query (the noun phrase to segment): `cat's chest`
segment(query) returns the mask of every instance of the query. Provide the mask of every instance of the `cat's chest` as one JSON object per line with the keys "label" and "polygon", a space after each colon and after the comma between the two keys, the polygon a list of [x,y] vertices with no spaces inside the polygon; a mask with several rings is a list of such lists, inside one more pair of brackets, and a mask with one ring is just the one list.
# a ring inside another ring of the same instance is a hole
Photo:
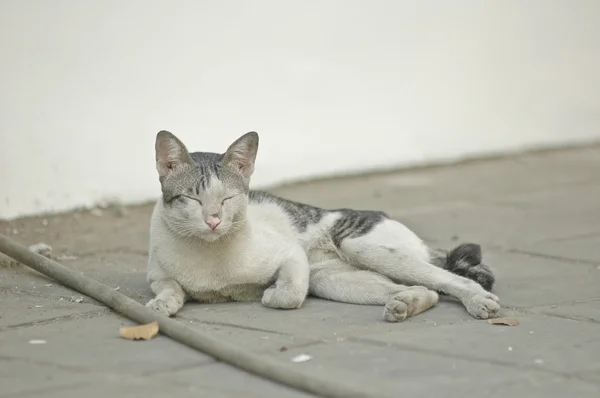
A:
{"label": "cat's chest", "polygon": [[256,285],[264,285],[270,282],[272,276],[276,270],[267,258],[261,258],[253,254],[251,250],[239,250],[227,252],[211,251],[204,251],[200,249],[180,249],[167,252],[162,254],[170,259],[163,258],[161,262],[164,270],[171,277],[179,282],[188,293],[207,292],[217,292],[228,291],[233,286]]}

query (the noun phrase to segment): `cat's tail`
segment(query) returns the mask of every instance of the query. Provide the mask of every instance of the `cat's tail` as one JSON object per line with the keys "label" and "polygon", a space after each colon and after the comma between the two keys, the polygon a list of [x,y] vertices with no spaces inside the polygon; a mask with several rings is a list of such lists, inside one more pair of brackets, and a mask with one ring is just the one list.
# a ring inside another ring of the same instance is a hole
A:
{"label": "cat's tail", "polygon": [[495,277],[491,269],[486,265],[482,263],[482,253],[480,244],[466,243],[458,246],[447,253],[445,258],[445,262],[440,262],[443,268],[453,273],[470,279],[480,284],[486,290],[490,292],[495,282]]}

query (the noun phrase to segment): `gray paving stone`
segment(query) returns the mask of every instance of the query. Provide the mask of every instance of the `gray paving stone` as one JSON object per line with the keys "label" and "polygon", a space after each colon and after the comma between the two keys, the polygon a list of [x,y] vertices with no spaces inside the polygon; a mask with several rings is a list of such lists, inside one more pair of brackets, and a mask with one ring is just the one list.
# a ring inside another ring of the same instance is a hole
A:
{"label": "gray paving stone", "polygon": [[223,364],[218,363],[208,366],[204,366],[177,371],[155,376],[157,381],[168,381],[180,385],[187,385],[204,394],[203,396],[219,397],[278,398],[282,397],[297,398],[305,398],[312,397],[312,395],[266,381],[261,378],[251,375],[246,372],[231,367]]}
{"label": "gray paving stone", "polygon": [[[174,396],[179,397],[201,397],[204,391],[198,390],[191,386],[185,386],[168,383],[160,383],[150,379],[134,380],[125,380],[117,379],[115,380],[107,380],[100,382],[97,380],[90,380],[85,383],[79,383],[72,385],[64,385],[52,388],[45,388],[8,395],[0,395],[0,397],[38,398],[79,398],[88,396],[97,397],[117,397],[121,398],[156,397]],[[96,379],[104,377],[96,377]]]}
{"label": "gray paving stone", "polygon": [[[208,357],[160,335],[149,341],[130,341],[119,337],[119,328],[123,325],[131,325],[131,322],[115,316],[104,316],[90,319],[83,319],[44,325],[38,327],[9,330],[0,333],[0,356],[47,363],[62,367],[78,368],[82,371],[103,373],[139,375],[182,366],[191,366],[214,361]],[[45,344],[30,344],[29,340],[46,340]]]}
{"label": "gray paving stone", "polygon": [[[584,201],[572,204],[563,204],[559,211],[551,205],[545,206],[537,206],[534,202],[527,209],[507,204],[475,204],[471,206],[462,206],[424,214],[406,215],[397,218],[426,239],[437,241],[446,242],[457,236],[459,240],[475,242],[507,248],[520,248],[529,243],[573,237],[583,234],[600,233],[600,225],[597,221],[600,217],[600,208]],[[583,190],[579,194],[583,195],[590,193]],[[394,217],[394,210],[390,213]]]}
{"label": "gray paving stone", "polygon": [[85,303],[78,303],[38,297],[33,297],[20,294],[16,294],[4,291],[0,291],[0,301],[2,304],[2,310],[0,313],[0,331],[4,329],[21,325],[50,320],[55,318],[72,317],[78,314],[99,312],[103,309],[93,304]]}
{"label": "gray paving stone", "polygon": [[529,377],[512,383],[497,385],[490,391],[486,393],[486,397],[494,398],[517,397],[538,398],[559,397],[596,398],[600,392],[600,384],[578,380],[549,375]]}
{"label": "gray paving stone", "polygon": [[533,309],[533,311],[544,314],[561,316],[576,319],[591,320],[600,323],[600,299],[584,302],[569,304],[546,306]]}
{"label": "gray paving stone", "polygon": [[[300,354],[312,355],[312,360],[294,365],[308,374],[326,374],[332,379],[342,383],[349,380],[369,388],[373,393],[393,397],[403,396],[416,397],[451,396],[484,396],[502,385],[522,381],[527,378],[540,380],[547,376],[543,372],[532,369],[526,377],[519,368],[485,361],[472,361],[457,357],[443,356],[432,353],[413,350],[405,350],[386,344],[377,344],[352,341],[311,346],[279,354],[280,358],[291,362],[292,358]],[[396,336],[401,337],[403,332],[396,332]]]}
{"label": "gray paving stone", "polygon": [[[176,319],[199,331],[207,333],[220,339],[258,353],[273,353],[287,350],[293,347],[309,345],[321,340],[315,337],[311,338],[305,337],[300,334],[295,335],[289,334],[285,334],[275,330],[259,329],[250,329],[233,324],[225,325],[221,324],[201,323],[187,316],[183,320],[181,316]],[[207,322],[202,319],[201,322]]]}
{"label": "gray paving stone", "polygon": [[77,293],[63,286],[51,279],[27,267],[18,265],[17,267],[5,268],[0,268],[0,290],[17,294],[29,295],[33,297],[54,297],[58,299],[63,298],[69,298]]}
{"label": "gray paving stone", "polygon": [[122,252],[101,252],[87,254],[69,263],[68,266],[73,269],[81,272],[87,276],[97,280],[113,288],[118,288],[119,291],[140,302],[145,303],[152,298],[152,293],[149,285],[146,279],[147,259],[147,255],[138,253]]}
{"label": "gray paving stone", "polygon": [[[0,397],[24,397],[37,392],[48,392],[79,385],[84,385],[93,382],[97,382],[101,380],[108,381],[112,380],[106,376],[100,375],[79,370],[78,367],[68,367],[58,366],[53,363],[40,362],[23,358],[14,358],[5,356],[0,347]],[[0,342],[3,342],[1,335],[0,336]]]}
{"label": "gray paving stone", "polygon": [[554,241],[541,242],[528,245],[520,246],[523,251],[561,258],[577,260],[596,264],[598,271],[600,271],[600,234],[598,235],[583,237]]}
{"label": "gray paving stone", "polygon": [[431,328],[376,334],[363,338],[367,340],[380,342],[396,346],[401,350],[430,352],[453,358],[461,358],[479,363],[492,363],[499,364],[523,371],[549,371],[566,375],[575,374],[581,372],[600,371],[600,364],[597,360],[597,354],[600,350],[600,325],[592,322],[579,322],[571,320],[546,316],[516,316],[521,321],[520,325],[512,327],[489,325],[485,320],[467,324],[447,325]]}
{"label": "gray paving stone", "polygon": [[600,297],[600,273],[594,265],[584,264],[574,264],[570,262],[516,253],[510,253],[494,251],[488,251],[484,256],[485,261],[493,268],[497,278],[497,283],[494,291],[500,298],[503,306],[527,307],[576,301]]}
{"label": "gray paving stone", "polygon": [[108,396],[137,398],[142,396],[147,398],[168,396],[185,397],[200,397],[223,398],[246,397],[250,398],[289,397],[312,397],[259,379],[254,380],[253,376],[238,375],[239,372],[222,365],[214,365],[222,371],[205,371],[201,368],[193,367],[184,374],[166,372],[162,375],[150,378],[107,379],[103,382],[91,381],[76,384],[19,393],[18,397],[45,398],[63,398],[91,396],[104,397]]}
{"label": "gray paving stone", "polygon": [[594,147],[587,150],[567,151],[560,153],[546,153],[528,154],[490,161],[481,161],[467,162],[449,167],[435,167],[323,180],[285,186],[274,189],[274,192],[294,199],[328,207],[347,207],[374,208],[390,211],[463,202],[484,202],[499,197],[518,193],[544,191],[555,186],[582,184],[599,180],[598,170],[600,166],[595,156],[600,157],[598,147]]}
{"label": "gray paving stone", "polygon": [[[339,338],[359,334],[365,331],[379,330],[386,331],[397,327],[408,328],[419,328],[427,325],[426,318],[415,318],[399,325],[383,322],[383,306],[363,306],[344,304],[317,299],[309,298],[301,309],[297,310],[282,311],[265,308],[259,303],[191,304],[187,304],[181,314],[186,317],[224,325],[235,325],[243,327],[276,332],[310,340],[315,338],[334,341]],[[456,316],[465,316],[460,307],[449,304],[450,308],[457,307]]]}
{"label": "gray paving stone", "polygon": [[[118,288],[121,292],[138,301],[145,303],[153,296],[146,278],[147,257],[140,254],[130,253],[99,252],[66,262],[62,262],[63,265],[101,282],[113,288]],[[53,280],[25,266],[7,268],[0,268],[0,291],[10,291],[33,296],[67,300],[74,296],[80,297],[81,294],[65,287]],[[86,301],[94,302],[91,299]]]}

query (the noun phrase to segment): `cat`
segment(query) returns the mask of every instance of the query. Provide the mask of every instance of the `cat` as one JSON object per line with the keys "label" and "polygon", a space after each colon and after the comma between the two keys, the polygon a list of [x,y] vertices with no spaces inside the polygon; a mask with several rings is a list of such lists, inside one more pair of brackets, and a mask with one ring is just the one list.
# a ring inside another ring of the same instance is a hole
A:
{"label": "cat", "polygon": [[327,210],[291,201],[264,192],[249,190],[260,139],[256,132],[246,133],[231,144],[224,154],[205,152],[189,153],[185,145],[173,134],[164,130],[157,133],[155,145],[156,165],[162,192],[151,216],[149,257],[147,278],[155,297],[145,305],[167,316],[174,316],[188,300],[210,303],[260,300],[265,307],[284,309],[300,309],[308,295],[345,303],[383,306],[383,316],[386,321],[398,322],[427,310],[438,302],[438,292],[458,298],[473,317],[485,319],[497,316],[500,309],[498,297],[491,293],[495,278],[490,268],[483,264],[480,245],[462,244],[447,253],[430,248],[410,229],[379,211],[362,211],[349,209]]}

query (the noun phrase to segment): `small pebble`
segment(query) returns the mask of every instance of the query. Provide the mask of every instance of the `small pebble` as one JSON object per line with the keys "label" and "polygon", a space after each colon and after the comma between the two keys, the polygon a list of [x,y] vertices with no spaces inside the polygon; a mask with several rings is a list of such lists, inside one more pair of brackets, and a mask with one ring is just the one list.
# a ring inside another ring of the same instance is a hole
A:
{"label": "small pebble", "polygon": [[508,349],[508,351],[513,351],[513,347],[509,346]]}
{"label": "small pebble", "polygon": [[37,345],[42,344],[46,344],[46,341],[44,340],[31,340],[30,339],[29,344],[35,344]]}
{"label": "small pebble", "polygon": [[40,305],[36,305],[35,308],[42,308],[42,306]]}
{"label": "small pebble", "polygon": [[308,361],[312,359],[312,356],[311,356],[307,354],[301,354],[297,356],[296,356],[291,359],[291,361],[295,363],[299,363]]}
{"label": "small pebble", "polygon": [[542,364],[545,362],[541,359],[535,359],[534,362],[536,364]]}
{"label": "small pebble", "polygon": [[41,242],[36,244],[31,245],[28,247],[29,251],[39,254],[46,257],[51,257],[52,251],[52,247],[45,243]]}
{"label": "small pebble", "polygon": [[43,219],[42,224],[44,226],[48,226],[49,223],[47,219]]}

